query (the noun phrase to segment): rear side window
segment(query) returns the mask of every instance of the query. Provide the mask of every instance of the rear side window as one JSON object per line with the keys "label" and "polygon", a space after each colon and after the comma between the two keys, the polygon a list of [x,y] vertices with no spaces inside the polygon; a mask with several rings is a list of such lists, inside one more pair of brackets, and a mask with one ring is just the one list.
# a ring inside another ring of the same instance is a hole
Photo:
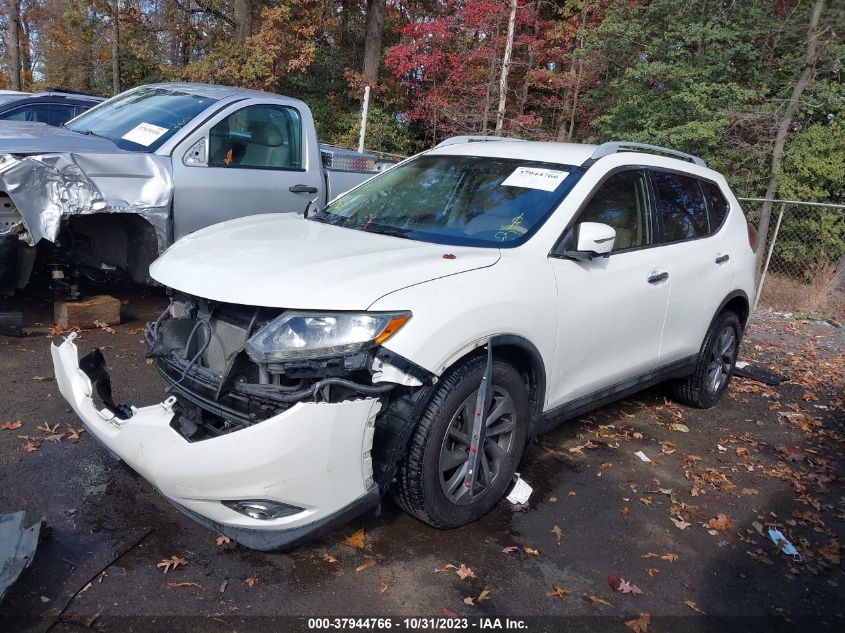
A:
{"label": "rear side window", "polygon": [[728,203],[722,194],[720,188],[715,184],[710,182],[702,181],[701,184],[709,206],[711,233],[715,233],[722,225],[728,213],[729,207]]}
{"label": "rear side window", "polygon": [[709,234],[709,226],[707,208],[703,192],[698,179],[668,172],[651,172],[657,199],[658,214],[662,219],[665,242],[673,242],[705,237]]}
{"label": "rear side window", "polygon": [[74,117],[74,110],[72,106],[57,104],[37,104],[28,106],[0,115],[0,119],[7,120],[29,121],[40,122],[53,126],[59,126]]}

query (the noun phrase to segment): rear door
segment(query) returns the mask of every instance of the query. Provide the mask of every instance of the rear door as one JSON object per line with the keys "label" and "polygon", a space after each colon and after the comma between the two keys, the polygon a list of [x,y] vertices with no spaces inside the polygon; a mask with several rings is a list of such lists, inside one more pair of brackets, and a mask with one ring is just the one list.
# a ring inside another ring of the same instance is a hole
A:
{"label": "rear door", "polygon": [[665,364],[697,354],[716,311],[723,300],[734,287],[735,264],[724,224],[728,206],[718,187],[714,183],[685,174],[669,171],[651,169],[650,174],[655,194],[664,248],[668,256],[671,288],[661,351],[661,364]]}
{"label": "rear door", "polygon": [[564,245],[554,251],[570,250],[565,241],[572,240],[578,223],[587,221],[608,224],[616,230],[616,239],[609,257],[583,261],[561,258],[550,259],[557,280],[559,321],[555,365],[549,387],[550,395],[549,406],[554,407],[587,395],[593,394],[647,374],[657,366],[662,332],[670,290],[667,255],[657,242],[646,173],[641,169],[626,169],[612,174],[600,183],[577,215],[574,225],[563,238]]}
{"label": "rear door", "polygon": [[312,146],[313,126],[310,117],[293,105],[250,99],[229,106],[206,122],[179,144],[173,152],[174,196],[174,234],[176,239],[209,225],[242,216],[264,213],[302,213],[310,200],[318,197],[324,189],[318,151],[314,152]]}

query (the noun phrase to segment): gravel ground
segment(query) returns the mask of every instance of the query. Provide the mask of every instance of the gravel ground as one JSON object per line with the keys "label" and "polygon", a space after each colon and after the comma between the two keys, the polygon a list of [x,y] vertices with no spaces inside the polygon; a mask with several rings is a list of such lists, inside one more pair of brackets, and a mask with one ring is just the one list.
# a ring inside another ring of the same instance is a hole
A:
{"label": "gravel ground", "polygon": [[[778,388],[736,378],[722,404],[706,412],[681,407],[667,399],[663,388],[655,388],[560,426],[531,445],[521,471],[534,490],[527,508],[516,509],[505,501],[478,523],[453,531],[437,531],[402,513],[387,499],[378,515],[368,515],[293,551],[261,554],[226,542],[178,513],[146,483],[108,456],[85,432],[57,391],[50,361],[50,306],[29,297],[0,305],[0,310],[24,309],[30,334],[22,338],[0,337],[3,386],[0,415],[0,429],[0,512],[25,510],[31,523],[43,517],[47,527],[34,562],[0,605],[0,631],[135,630],[276,631],[307,630],[308,622],[283,616],[467,616],[470,628],[485,628],[479,617],[527,618],[524,630],[666,631],[691,630],[845,630],[845,606],[840,548],[845,536],[845,494],[840,483],[845,415],[845,329],[824,322],[792,320],[789,315],[761,311],[752,320],[741,358],[767,366],[787,379]],[[161,293],[124,292],[124,322],[111,333],[96,328],[81,333],[80,350],[100,346],[111,364],[116,400],[144,405],[163,400],[162,386],[153,366],[145,362],[141,328],[166,302]],[[765,534],[770,526],[778,529],[798,548],[800,563],[780,551]],[[188,562],[164,574],[155,564],[175,556]],[[343,539],[364,530],[364,548],[351,548]],[[652,460],[645,463],[634,454],[639,450]]]}

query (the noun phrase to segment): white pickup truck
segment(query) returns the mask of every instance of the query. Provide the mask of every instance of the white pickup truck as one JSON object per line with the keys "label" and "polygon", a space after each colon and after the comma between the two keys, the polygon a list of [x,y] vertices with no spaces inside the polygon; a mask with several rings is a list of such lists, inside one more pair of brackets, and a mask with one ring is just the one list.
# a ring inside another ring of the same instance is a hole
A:
{"label": "white pickup truck", "polygon": [[0,122],[0,293],[25,286],[36,263],[57,282],[73,289],[80,277],[98,281],[123,278],[142,283],[149,281],[148,266],[169,244],[205,226],[242,216],[263,213],[303,213],[310,204],[316,209],[378,172],[384,163],[375,156],[319,144],[312,114],[303,101],[263,92],[213,85],[172,83],[141,86],[120,94],[58,128],[31,122]]}

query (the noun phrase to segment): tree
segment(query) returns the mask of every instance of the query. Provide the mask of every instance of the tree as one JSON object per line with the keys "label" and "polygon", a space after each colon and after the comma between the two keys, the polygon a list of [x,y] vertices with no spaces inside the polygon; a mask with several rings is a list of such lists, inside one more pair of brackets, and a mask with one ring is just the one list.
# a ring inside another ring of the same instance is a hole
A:
{"label": "tree", "polygon": [[243,40],[252,35],[252,4],[251,0],[234,0],[234,8],[235,38]]}
{"label": "tree", "polygon": [[367,0],[367,14],[363,69],[363,75],[367,82],[373,84],[377,82],[382,53],[382,45],[384,29],[385,0]]}
{"label": "tree", "polygon": [[119,23],[119,15],[120,9],[119,4],[119,0],[112,0],[111,31],[112,76],[112,94],[115,95],[120,92],[120,46]]}
{"label": "tree", "polygon": [[820,18],[825,5],[825,0],[816,0],[811,15],[806,37],[802,70],[792,89],[792,93],[780,119],[771,158],[771,165],[769,181],[761,209],[758,233],[760,241],[757,253],[757,265],[758,271],[763,264],[773,203],[772,200],[777,194],[784,148],[789,131],[797,111],[803,94],[812,79],[813,70],[817,59],[817,51],[819,34],[818,30]]}
{"label": "tree", "polygon": [[9,70],[10,86],[12,90],[22,90],[21,75],[20,36],[19,34],[20,16],[20,0],[7,0],[8,18],[7,29],[5,37],[5,44]]}

